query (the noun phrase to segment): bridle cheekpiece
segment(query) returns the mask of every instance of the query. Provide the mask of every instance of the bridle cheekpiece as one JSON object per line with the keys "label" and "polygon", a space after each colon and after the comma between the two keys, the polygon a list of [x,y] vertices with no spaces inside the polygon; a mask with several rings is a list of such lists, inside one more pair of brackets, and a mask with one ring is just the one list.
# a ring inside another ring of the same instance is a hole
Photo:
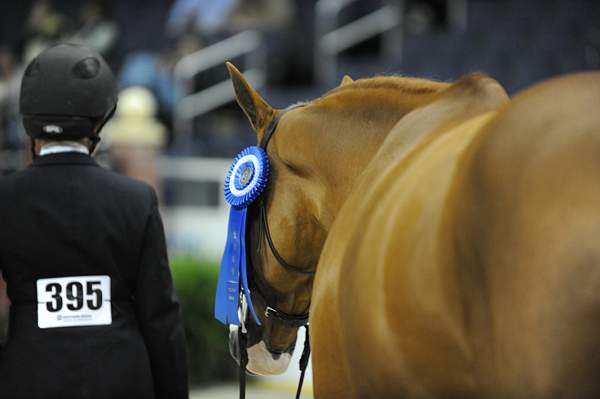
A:
{"label": "bridle cheekpiece", "polygon": [[[261,229],[265,234],[270,250],[280,265],[288,271],[312,277],[316,272],[289,264],[277,250],[273,242],[268,223],[264,196],[269,180],[269,162],[266,150],[269,142],[275,132],[281,117],[288,111],[297,107],[290,107],[276,116],[265,132],[259,146],[248,147],[235,157],[225,181],[224,193],[227,202],[231,205],[227,239],[217,285],[215,305],[215,316],[221,323],[242,326],[238,331],[240,350],[240,398],[245,398],[245,376],[247,360],[245,319],[248,309],[257,325],[262,324],[253,305],[248,282],[248,258],[246,249],[247,212],[249,207],[257,201],[259,206]],[[264,316],[274,322],[293,328],[306,327],[306,340],[300,363],[301,375],[296,395],[299,398],[310,353],[308,326],[309,312],[298,315],[288,314],[267,303],[266,298],[262,295],[266,306]]]}
{"label": "bridle cheekpiece", "polygon": [[[258,201],[261,229],[264,233],[271,252],[282,267],[291,272],[313,277],[314,272],[288,263],[281,255],[274,245],[268,222],[264,194],[269,182],[269,161],[266,149],[275,132],[281,117],[293,107],[278,114],[267,129],[258,147],[254,146],[246,148],[235,157],[225,180],[224,191],[225,198],[231,206],[227,239],[217,286],[215,306],[215,317],[224,324],[240,325],[244,321],[239,318],[244,300],[254,320],[258,325],[262,324],[253,304],[248,283],[248,258],[246,250],[247,212],[250,206]],[[265,317],[290,327],[300,327],[308,324],[308,313],[292,315],[280,310],[274,305],[266,303]]]}

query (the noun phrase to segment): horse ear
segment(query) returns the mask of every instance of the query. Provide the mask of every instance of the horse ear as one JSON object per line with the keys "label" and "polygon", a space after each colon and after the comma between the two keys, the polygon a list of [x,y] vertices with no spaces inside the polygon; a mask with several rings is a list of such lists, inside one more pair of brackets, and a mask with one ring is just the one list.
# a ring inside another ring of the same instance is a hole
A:
{"label": "horse ear", "polygon": [[349,75],[345,75],[342,80],[340,84],[340,86],[342,86],[346,85],[350,83],[353,83],[354,81]]}
{"label": "horse ear", "polygon": [[269,118],[274,112],[273,108],[263,99],[249,83],[238,69],[232,64],[228,62],[226,64],[232,81],[236,96],[236,100],[248,118],[255,131],[258,131],[269,119]]}

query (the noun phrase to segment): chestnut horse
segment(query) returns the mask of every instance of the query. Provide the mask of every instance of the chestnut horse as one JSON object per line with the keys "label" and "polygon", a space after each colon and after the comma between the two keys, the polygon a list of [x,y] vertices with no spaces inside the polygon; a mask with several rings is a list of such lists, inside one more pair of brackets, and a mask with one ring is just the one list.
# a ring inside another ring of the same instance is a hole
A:
{"label": "chestnut horse", "polygon": [[296,329],[262,316],[266,301],[292,316],[310,312],[315,397],[326,398],[600,398],[600,263],[600,246],[595,242],[600,232],[600,111],[600,73],[569,75],[534,86],[510,100],[497,82],[481,74],[470,74],[452,84],[400,77],[379,77],[354,81],[348,79],[323,97],[285,112],[271,108],[232,65],[228,65],[239,103],[253,125],[259,142],[275,119],[281,117],[267,149],[273,170],[265,207],[274,247],[285,261],[317,274],[314,278],[284,269],[265,240],[256,214],[249,220],[251,283],[262,294],[254,298],[263,322],[260,327],[247,320],[251,342],[248,370],[264,375],[285,370],[296,338]]}

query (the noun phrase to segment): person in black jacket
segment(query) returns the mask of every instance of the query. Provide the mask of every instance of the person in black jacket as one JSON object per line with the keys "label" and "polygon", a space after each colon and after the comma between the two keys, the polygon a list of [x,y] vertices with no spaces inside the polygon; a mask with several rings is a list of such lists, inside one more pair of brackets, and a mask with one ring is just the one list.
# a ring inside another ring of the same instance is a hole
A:
{"label": "person in black jacket", "polygon": [[34,161],[28,169],[0,179],[0,266],[11,302],[8,341],[0,353],[0,397],[4,399],[135,398],[175,399],[188,397],[185,339],[179,307],[175,294],[167,258],[163,228],[155,192],[148,185],[103,169],[91,157],[101,128],[116,109],[116,85],[109,67],[99,54],[82,46],[58,45],[43,52],[28,65],[22,81],[20,105],[27,134],[31,136]]}

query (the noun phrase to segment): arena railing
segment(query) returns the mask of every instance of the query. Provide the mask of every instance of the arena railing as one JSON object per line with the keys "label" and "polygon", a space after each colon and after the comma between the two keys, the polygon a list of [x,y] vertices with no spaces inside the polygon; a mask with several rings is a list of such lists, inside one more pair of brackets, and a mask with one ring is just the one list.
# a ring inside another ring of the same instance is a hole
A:
{"label": "arena railing", "polygon": [[176,96],[176,103],[174,113],[174,128],[177,135],[191,135],[193,131],[193,123],[194,119],[234,100],[234,94],[230,80],[224,80],[198,92],[194,92],[194,78],[199,74],[233,59],[242,59],[243,71],[247,80],[258,89],[264,86],[266,79],[266,54],[265,41],[261,32],[249,30],[237,34],[184,57],[178,61],[174,69],[174,73]]}
{"label": "arena railing", "polygon": [[161,202],[166,206],[162,209],[168,240],[168,244],[171,255],[193,255],[203,259],[220,260],[226,239],[229,206],[222,195],[225,178],[231,163],[230,159],[195,157],[163,156],[158,163],[158,172],[162,182],[164,195]]}
{"label": "arena railing", "polygon": [[316,3],[315,12],[315,49],[314,68],[316,80],[322,84],[333,85],[338,77],[338,60],[340,53],[366,40],[379,35],[383,35],[383,52],[386,57],[399,60],[402,53],[404,0],[384,0],[382,7],[347,24],[340,26],[340,16],[343,11],[360,0],[320,0]]}

